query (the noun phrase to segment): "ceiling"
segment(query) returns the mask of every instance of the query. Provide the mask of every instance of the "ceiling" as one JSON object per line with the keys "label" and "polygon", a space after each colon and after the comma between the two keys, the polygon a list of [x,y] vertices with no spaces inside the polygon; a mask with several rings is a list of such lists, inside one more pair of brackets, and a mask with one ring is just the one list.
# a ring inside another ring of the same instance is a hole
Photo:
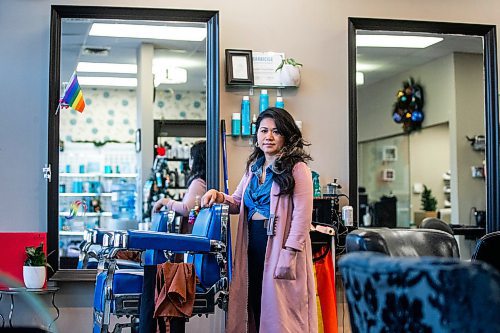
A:
{"label": "ceiling", "polygon": [[[481,37],[458,35],[452,35],[413,33],[399,33],[383,31],[365,31],[359,30],[356,35],[372,35],[376,34],[399,35],[422,36],[442,37],[442,41],[428,47],[420,49],[414,48],[362,47],[357,47],[357,64],[358,70],[364,73],[365,86],[395,75],[449,54],[454,52],[469,53],[477,53],[481,54],[483,50],[483,43]],[[360,65],[373,65],[374,69],[370,70],[360,68]]]}
{"label": "ceiling", "polygon": [[[179,67],[186,68],[188,77],[187,83],[181,84],[162,84],[157,88],[164,90],[170,89],[185,91],[205,91],[206,65],[206,39],[200,42],[130,38],[88,36],[93,22],[106,23],[123,23],[201,27],[206,27],[203,23],[181,22],[129,21],[111,20],[79,19],[70,19],[64,18],[62,24],[61,53],[61,82],[68,82],[79,61],[113,63],[136,64],[138,47],[143,43],[153,44],[155,51],[154,59],[163,58],[178,62]],[[454,52],[473,53],[482,53],[483,47],[482,38],[459,35],[446,35],[384,32],[384,31],[360,31],[356,34],[361,35],[385,34],[438,36],[444,38],[441,42],[422,49],[410,48],[363,47],[357,47],[357,57],[358,71],[363,71],[366,86]],[[78,75],[136,77],[132,74],[78,73]],[[371,65],[372,69],[360,69],[359,65]]]}
{"label": "ceiling", "polygon": [[[206,27],[205,23],[137,21],[82,19],[70,19],[66,18],[62,20],[61,53],[61,82],[68,82],[79,61],[112,63],[137,64],[137,51],[142,43],[154,44],[154,59],[163,58],[175,61],[176,66],[187,69],[187,83],[181,84],[162,84],[157,88],[165,90],[170,89],[186,91],[205,91],[206,77],[206,39],[200,42],[188,41],[110,37],[88,36],[93,22],[106,23],[118,23],[196,27]],[[103,76],[136,77],[135,74],[85,73],[77,72],[78,76]]]}

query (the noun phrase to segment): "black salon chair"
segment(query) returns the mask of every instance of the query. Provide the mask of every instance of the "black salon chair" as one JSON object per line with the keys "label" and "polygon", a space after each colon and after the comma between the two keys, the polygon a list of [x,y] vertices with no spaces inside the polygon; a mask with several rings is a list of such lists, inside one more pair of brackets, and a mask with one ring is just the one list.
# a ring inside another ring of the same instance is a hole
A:
{"label": "black salon chair", "polygon": [[440,230],[448,233],[452,235],[454,234],[452,229],[450,225],[444,221],[440,219],[432,217],[423,218],[420,228],[427,229],[431,229]]}
{"label": "black salon chair", "polygon": [[479,239],[476,245],[476,247],[472,256],[472,260],[477,260],[485,262],[489,264],[495,268],[500,272],[500,231],[496,231],[491,233],[487,234]]}
{"label": "black salon chair", "polygon": [[440,230],[426,229],[404,229],[372,228],[366,229],[360,228],[349,233],[346,238],[346,248],[347,252],[370,251],[382,253],[391,256],[426,256],[449,257],[459,257],[459,251],[457,242],[454,237],[450,234]]}

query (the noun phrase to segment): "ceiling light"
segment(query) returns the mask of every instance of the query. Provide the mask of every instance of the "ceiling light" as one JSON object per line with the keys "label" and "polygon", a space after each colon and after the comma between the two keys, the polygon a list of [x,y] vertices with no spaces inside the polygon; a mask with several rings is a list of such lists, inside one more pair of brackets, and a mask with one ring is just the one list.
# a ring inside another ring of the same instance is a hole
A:
{"label": "ceiling light", "polygon": [[93,23],[89,35],[94,36],[120,37],[131,38],[156,39],[195,41],[201,41],[205,39],[206,35],[206,29],[197,27],[188,27],[148,25],[120,24]]}
{"label": "ceiling light", "polygon": [[356,47],[383,47],[406,48],[425,48],[429,46],[437,43],[443,40],[443,38],[437,37],[413,36],[382,35],[356,35]]}
{"label": "ceiling light", "polygon": [[363,85],[364,83],[364,73],[362,72],[356,72],[356,85]]}
{"label": "ceiling light", "polygon": [[137,74],[137,65],[133,64],[106,63],[81,62],[79,62],[77,66],[77,72],[111,73]]}
{"label": "ceiling light", "polygon": [[92,77],[78,76],[78,81],[80,85],[85,86],[105,86],[128,87],[137,87],[137,78],[108,77]]}
{"label": "ceiling light", "polygon": [[366,63],[357,62],[356,65],[356,70],[365,72],[368,71],[373,71],[379,68],[380,67],[379,65]]}
{"label": "ceiling light", "polygon": [[187,82],[187,70],[183,68],[177,67],[168,67],[164,68],[156,68],[154,72],[154,82],[155,88],[161,84],[181,84]]}

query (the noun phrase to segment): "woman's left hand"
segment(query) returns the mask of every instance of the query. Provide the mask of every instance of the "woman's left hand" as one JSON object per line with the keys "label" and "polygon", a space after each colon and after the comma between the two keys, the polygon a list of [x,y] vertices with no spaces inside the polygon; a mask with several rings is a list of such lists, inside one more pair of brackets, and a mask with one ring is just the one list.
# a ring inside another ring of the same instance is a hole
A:
{"label": "woman's left hand", "polygon": [[274,279],[279,279],[296,280],[296,265],[297,251],[294,249],[288,248],[284,248],[280,250],[278,262],[274,274]]}

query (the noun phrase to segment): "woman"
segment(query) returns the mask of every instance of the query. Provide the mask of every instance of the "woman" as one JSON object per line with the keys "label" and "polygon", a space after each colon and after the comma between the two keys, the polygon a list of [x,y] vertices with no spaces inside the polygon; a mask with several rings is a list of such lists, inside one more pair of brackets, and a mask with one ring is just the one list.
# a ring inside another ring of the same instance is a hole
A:
{"label": "woman", "polygon": [[164,205],[169,210],[173,210],[178,214],[187,217],[196,204],[196,197],[200,198],[206,191],[206,141],[197,141],[192,147],[190,153],[189,166],[191,170],[187,185],[188,183],[188,189],[183,198],[182,202],[176,201],[169,198],[162,198],[156,202],[153,208],[153,212],[158,213]]}
{"label": "woman", "polygon": [[[153,207],[153,212],[159,212],[165,205],[169,210],[173,210],[182,216],[187,217],[196,204],[196,198],[200,198],[206,191],[206,141],[198,141],[191,147],[189,165],[191,170],[188,182],[188,189],[181,202],[165,198],[158,200]],[[156,265],[146,265],[144,268],[144,275],[143,290],[141,296],[139,330],[140,333],[152,333],[157,331],[157,319],[153,318],[156,277],[157,269]],[[180,233],[190,233],[194,225],[182,222]],[[172,331],[178,325],[183,325],[175,319],[171,324]]]}
{"label": "woman", "polygon": [[230,287],[227,332],[239,333],[248,331],[265,333],[286,332],[317,332],[317,319],[315,287],[311,246],[309,231],[312,218],[313,190],[311,172],[305,163],[311,158],[303,149],[306,144],[291,115],[281,108],[269,108],[259,115],[256,124],[255,147],[247,162],[247,170],[233,195],[226,195],[213,189],[209,190],[202,198],[202,207],[218,203],[228,204],[231,213],[239,213],[233,273]]}

